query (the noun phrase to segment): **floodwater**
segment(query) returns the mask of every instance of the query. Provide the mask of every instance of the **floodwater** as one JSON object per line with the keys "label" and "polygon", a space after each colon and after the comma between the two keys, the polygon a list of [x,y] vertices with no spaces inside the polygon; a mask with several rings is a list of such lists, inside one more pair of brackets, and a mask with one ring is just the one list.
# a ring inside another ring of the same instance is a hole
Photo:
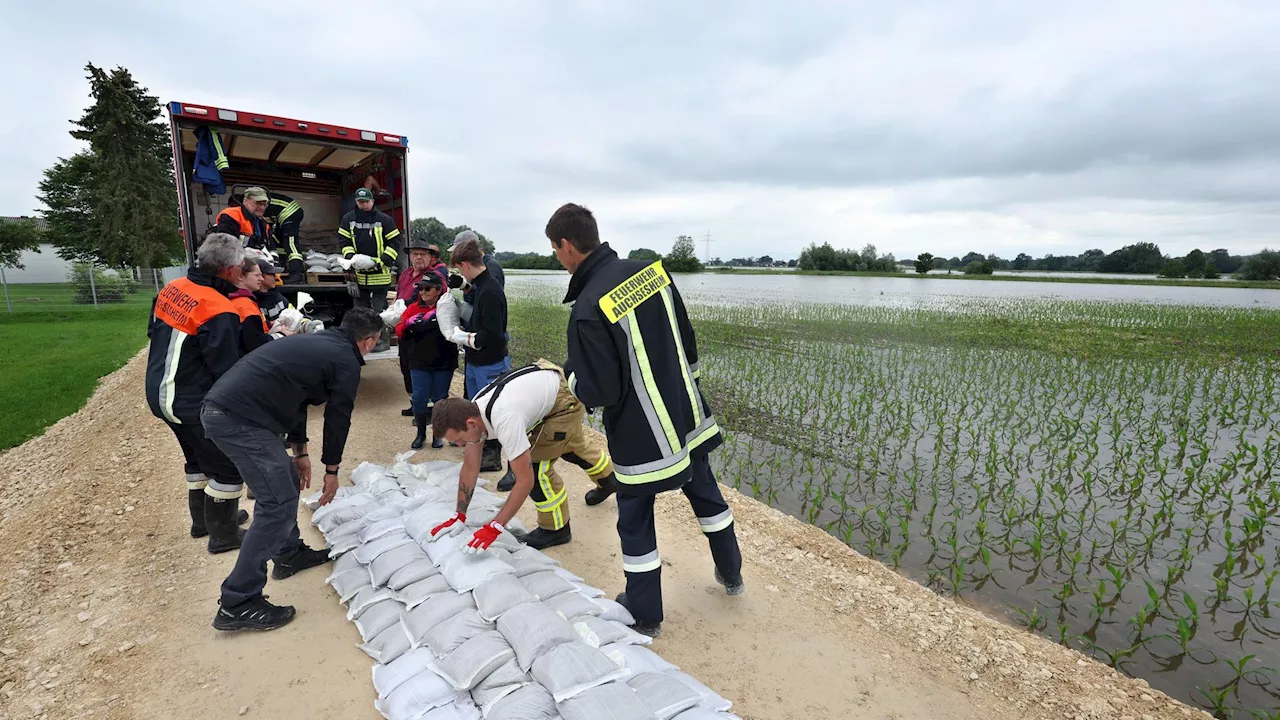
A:
{"label": "floodwater", "polygon": [[[732,304],[751,304],[774,301],[918,308],[937,308],[951,301],[960,302],[976,299],[1026,299],[1117,302],[1249,308],[1280,308],[1280,290],[1271,289],[1145,285],[1094,284],[1026,281],[966,280],[926,277],[878,277],[800,275],[780,272],[776,274],[752,274],[708,273],[676,276],[676,283],[687,302],[715,305]],[[545,287],[566,288],[569,274],[557,271],[530,271],[508,274],[514,286],[525,283]]]}

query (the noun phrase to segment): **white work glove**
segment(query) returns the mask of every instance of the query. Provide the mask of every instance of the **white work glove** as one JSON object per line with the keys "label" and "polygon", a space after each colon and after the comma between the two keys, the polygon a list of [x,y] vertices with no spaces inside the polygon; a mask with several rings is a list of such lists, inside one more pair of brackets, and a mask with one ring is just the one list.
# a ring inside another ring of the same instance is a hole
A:
{"label": "white work glove", "polygon": [[460,327],[455,329],[449,339],[450,341],[456,344],[476,349],[474,344],[475,334],[463,331]]}
{"label": "white work glove", "polygon": [[376,263],[373,258],[362,254],[354,254],[351,259],[351,267],[356,270],[363,271],[371,270],[376,267]]}

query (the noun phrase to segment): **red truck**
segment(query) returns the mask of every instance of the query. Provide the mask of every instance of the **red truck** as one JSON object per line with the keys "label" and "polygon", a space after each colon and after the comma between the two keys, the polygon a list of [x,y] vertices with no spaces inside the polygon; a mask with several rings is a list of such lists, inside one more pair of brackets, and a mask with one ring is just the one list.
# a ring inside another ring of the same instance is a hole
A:
{"label": "red truck", "polygon": [[[409,234],[407,171],[408,140],[405,136],[184,102],[169,102],[168,109],[182,234],[189,264],[201,239],[211,230],[221,209],[236,204],[243,190],[254,185],[291,198],[303,209],[303,220],[298,237],[301,248],[332,254],[341,251],[337,229],[342,215],[354,208],[353,193],[362,186],[374,189],[376,208],[392,216],[406,239]],[[309,315],[330,325],[338,323],[357,295],[353,275],[306,275],[311,280],[281,284],[280,289],[295,305],[298,292],[305,291],[315,300]],[[211,194],[209,185],[193,179],[199,128],[215,131],[228,164],[221,172],[225,193]]]}

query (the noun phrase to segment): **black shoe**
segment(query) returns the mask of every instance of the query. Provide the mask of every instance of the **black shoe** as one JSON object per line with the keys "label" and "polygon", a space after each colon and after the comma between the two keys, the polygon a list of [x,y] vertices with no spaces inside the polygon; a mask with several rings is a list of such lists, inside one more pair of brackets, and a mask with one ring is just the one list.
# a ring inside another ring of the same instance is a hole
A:
{"label": "black shoe", "polygon": [[[631,626],[632,629],[651,638],[657,638],[661,632],[661,622],[644,623],[637,619],[636,623]],[[627,603],[626,593],[624,592],[618,595],[615,600],[634,615]]]}
{"label": "black shoe", "polygon": [[562,529],[551,531],[540,527],[527,534],[520,536],[519,540],[528,546],[539,550],[554,546],[568,543],[572,539],[570,527],[567,523]]}
{"label": "black shoe", "polygon": [[282,580],[304,570],[322,565],[330,562],[329,549],[312,549],[303,543],[297,550],[287,556],[273,561],[272,579]]}
{"label": "black shoe", "polygon": [[410,407],[402,410],[400,415],[407,417],[413,417],[415,414],[411,405]]}
{"label": "black shoe", "polygon": [[443,439],[436,435],[433,430],[431,446],[434,449],[439,449],[443,447],[444,443]]}
{"label": "black shoe", "polygon": [[212,624],[215,629],[223,631],[233,631],[245,629],[254,630],[271,630],[284,626],[293,620],[296,614],[295,608],[291,606],[277,606],[268,602],[264,596],[259,595],[233,607],[226,607],[219,601],[219,610],[214,619]]}
{"label": "black shoe", "polygon": [[616,492],[616,480],[614,474],[611,473],[597,481],[598,487],[590,490],[585,494],[585,501],[588,506],[593,506],[599,504]]}
{"label": "black shoe", "polygon": [[415,423],[417,427],[417,433],[415,438],[411,445],[411,449],[416,450],[421,449],[425,442],[425,435],[429,422],[427,414],[420,414],[415,416]]}
{"label": "black shoe", "polygon": [[508,462],[506,474],[499,480],[496,487],[500,491],[507,492],[514,488],[516,479]]}
{"label": "black shoe", "polygon": [[220,500],[205,494],[204,503],[205,522],[209,537],[207,549],[210,554],[219,554],[240,548],[246,530],[237,526],[242,521],[237,499]]}
{"label": "black shoe", "polygon": [[745,585],[740,574],[734,581],[726,581],[717,568],[714,575],[716,582],[724,586],[728,595],[733,596],[741,595],[745,593]]}
{"label": "black shoe", "polygon": [[496,440],[486,440],[483,446],[480,469],[481,472],[487,472],[496,471],[502,469],[501,454],[501,444]]}

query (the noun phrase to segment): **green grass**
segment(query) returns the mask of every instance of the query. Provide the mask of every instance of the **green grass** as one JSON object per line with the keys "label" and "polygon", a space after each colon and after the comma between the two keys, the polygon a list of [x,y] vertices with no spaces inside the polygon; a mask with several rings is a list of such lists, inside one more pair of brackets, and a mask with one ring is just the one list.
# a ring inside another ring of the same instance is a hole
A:
{"label": "green grass", "polygon": [[[0,307],[0,408],[0,452],[38,435],[51,424],[81,408],[94,391],[98,379],[118,369],[146,343],[145,329],[150,307],[150,295],[141,291],[123,304],[87,310],[69,306],[42,311],[28,309],[10,314]],[[37,286],[9,286],[24,288]]]}
{"label": "green grass", "polygon": [[922,275],[912,272],[875,272],[776,270],[761,268],[746,268],[740,269],[716,268],[708,271],[725,274],[772,275],[782,272],[801,275],[879,277],[906,279],[980,280],[1018,282],[1041,282],[1075,284],[1149,285],[1164,286],[1257,289],[1280,289],[1280,281],[1248,281],[1228,279],[1206,280],[1150,278],[1139,277],[1129,278],[1027,275],[966,275],[958,271],[951,274],[934,274]]}
{"label": "green grass", "polygon": [[[93,312],[109,308],[134,307],[144,307],[149,311],[151,300],[155,294],[154,288],[147,285],[140,286],[137,292],[124,296],[122,302],[110,303],[100,303],[96,309],[92,302],[81,304],[75,302],[74,291],[71,283],[11,284],[7,286],[10,303],[14,313],[82,312],[86,311]],[[0,314],[8,314],[8,308],[3,302],[3,295],[0,293]]]}

